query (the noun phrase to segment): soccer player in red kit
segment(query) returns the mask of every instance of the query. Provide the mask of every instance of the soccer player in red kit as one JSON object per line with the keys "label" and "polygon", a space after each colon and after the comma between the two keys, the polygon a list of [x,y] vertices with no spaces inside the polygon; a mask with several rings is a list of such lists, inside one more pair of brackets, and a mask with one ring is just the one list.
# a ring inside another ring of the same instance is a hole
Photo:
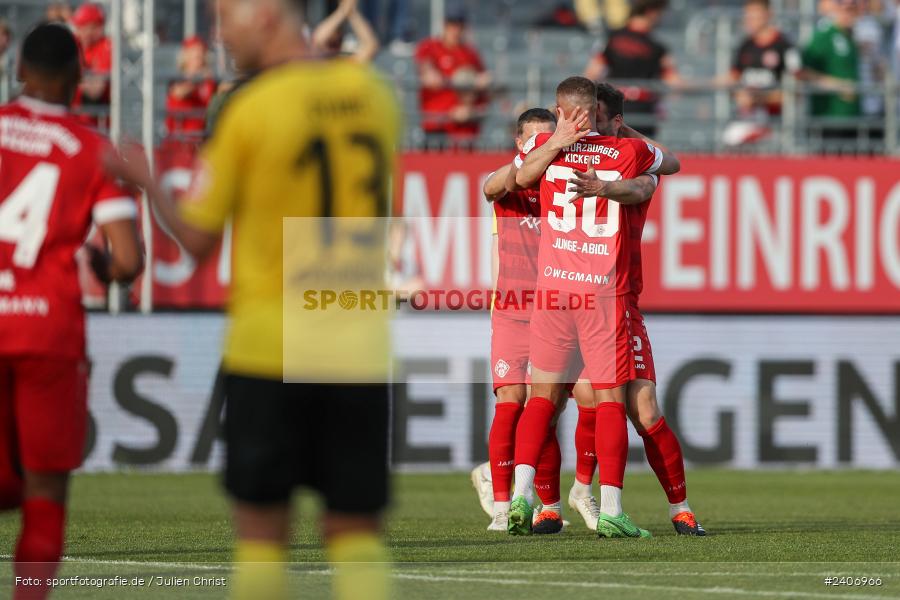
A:
{"label": "soccer player in red kit", "polygon": [[[538,188],[508,191],[506,184],[512,164],[508,164],[491,174],[484,184],[485,198],[494,204],[498,252],[498,270],[495,292],[496,299],[491,316],[491,359],[494,390],[497,400],[489,437],[489,468],[479,464],[472,474],[473,483],[481,496],[491,493],[490,503],[482,499],[482,506],[490,504],[493,514],[488,530],[506,532],[513,472],[513,456],[516,426],[527,397],[527,371],[529,356],[529,325],[537,275],[537,263],[540,238],[540,201]],[[562,527],[560,515],[560,484],[561,454],[555,425],[550,425],[538,463],[535,486],[544,508],[534,524],[534,533],[558,533]],[[540,133],[549,133],[554,130],[556,119],[552,112],[542,108],[535,108],[524,112],[518,119],[516,145],[520,152],[526,140]]]}
{"label": "soccer player in red kit", "polygon": [[[142,267],[142,254],[135,223],[137,208],[134,199],[104,173],[102,156],[110,148],[106,140],[78,122],[68,111],[80,79],[79,51],[74,37],[64,25],[47,24],[36,27],[23,41],[19,71],[24,90],[19,100],[0,108],[0,510],[22,509],[22,525],[15,552],[16,577],[52,577],[63,550],[65,510],[69,473],[81,464],[87,425],[87,365],[85,343],[85,321],[75,257],[94,222],[103,232],[112,250],[91,249],[91,265],[102,280],[129,281],[138,275]],[[17,586],[12,598],[45,598],[48,592],[45,585]]]}
{"label": "soccer player in red kit", "polygon": [[[641,253],[641,239],[650,201],[635,204],[623,203],[620,209],[627,214],[631,233],[629,237],[631,260],[629,268],[630,290],[628,297],[628,313],[632,332],[635,378],[628,383],[626,393],[626,408],[628,416],[643,441],[648,462],[656,475],[669,500],[669,516],[678,534],[704,536],[706,532],[696,519],[688,503],[682,451],[677,438],[668,426],[658,406],[655,381],[655,370],[650,342],[638,302],[643,287]],[[597,104],[596,127],[598,132],[613,136],[641,139],[653,145],[657,144],[624,124],[624,94],[607,83],[597,84]],[[597,197],[609,197],[609,183],[597,177],[593,168],[584,173],[576,171],[574,179],[570,180],[570,189],[576,193],[576,198]],[[578,450],[577,480],[569,499],[586,488],[588,494],[596,460],[588,455],[584,447]],[[576,428],[576,446],[579,442],[577,431],[595,431],[595,412],[580,407],[578,424]]]}
{"label": "soccer player in red kit", "polygon": [[557,105],[561,119],[554,134],[540,134],[528,142],[520,155],[516,183],[524,188],[540,183],[543,224],[537,286],[542,305],[535,310],[531,322],[532,395],[516,427],[515,482],[508,527],[509,534],[531,533],[532,487],[536,464],[549,423],[566,396],[565,382],[576,361],[583,361],[597,401],[595,447],[600,472],[601,498],[597,532],[603,537],[649,537],[648,531],[638,528],[622,510],[621,497],[627,449],[625,394],[627,383],[635,378],[633,343],[627,295],[630,291],[631,233],[630,215],[619,208],[624,200],[616,202],[594,196],[578,198],[568,187],[576,172],[594,168],[599,177],[614,182],[649,174],[677,172],[678,164],[656,147],[641,140],[603,135],[596,131],[596,85],[584,77],[570,77],[557,87]]}

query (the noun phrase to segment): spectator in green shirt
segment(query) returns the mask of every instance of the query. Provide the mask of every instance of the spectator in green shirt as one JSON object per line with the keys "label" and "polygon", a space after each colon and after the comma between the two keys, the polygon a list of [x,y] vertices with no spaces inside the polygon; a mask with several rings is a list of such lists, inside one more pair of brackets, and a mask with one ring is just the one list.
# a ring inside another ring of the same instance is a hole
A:
{"label": "spectator in green shirt", "polygon": [[859,97],[855,87],[859,80],[859,52],[853,37],[853,28],[857,15],[857,4],[855,0],[837,0],[832,3],[831,19],[822,23],[817,29],[802,52],[803,64],[806,78],[828,91],[811,94],[810,114],[815,117],[855,117],[860,115]]}

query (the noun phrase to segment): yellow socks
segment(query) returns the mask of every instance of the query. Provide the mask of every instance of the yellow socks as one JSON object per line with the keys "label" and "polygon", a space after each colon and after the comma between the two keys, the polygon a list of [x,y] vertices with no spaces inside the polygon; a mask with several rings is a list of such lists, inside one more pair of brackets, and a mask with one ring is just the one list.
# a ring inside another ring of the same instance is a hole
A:
{"label": "yellow socks", "polygon": [[231,600],[285,600],[289,597],[288,592],[286,567],[287,549],[282,544],[260,541],[247,541],[239,540],[236,545],[234,554],[235,570],[231,580]]}
{"label": "yellow socks", "polygon": [[334,600],[389,600],[390,569],[389,556],[380,537],[373,533],[356,532],[344,534],[336,537],[327,545],[328,558],[335,571],[332,588]]}

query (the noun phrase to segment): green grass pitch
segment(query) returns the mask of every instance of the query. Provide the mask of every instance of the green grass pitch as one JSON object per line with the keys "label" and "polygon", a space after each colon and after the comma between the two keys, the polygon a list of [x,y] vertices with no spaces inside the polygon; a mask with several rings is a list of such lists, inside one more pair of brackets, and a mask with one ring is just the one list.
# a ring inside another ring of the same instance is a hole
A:
{"label": "green grass pitch", "polygon": [[[516,538],[484,530],[489,520],[481,511],[466,474],[406,474],[397,476],[387,535],[394,560],[394,597],[400,599],[526,600],[561,597],[565,594],[602,598],[899,598],[900,589],[900,472],[747,472],[700,470],[689,472],[690,503],[711,535],[705,539],[677,538],[667,518],[665,499],[651,473],[630,473],[626,479],[625,505],[635,521],[653,532],[652,540],[600,540],[566,509],[573,526],[559,535]],[[228,589],[194,585],[170,589],[153,583],[154,576],[227,577],[232,537],[226,505],[214,476],[203,474],[172,475],[120,474],[76,475],[73,486],[64,575],[141,577],[151,581],[146,588],[112,588],[66,587],[58,590],[54,598],[226,598]],[[314,514],[319,510],[311,497],[297,502],[296,532],[291,548],[291,575],[297,598],[327,598],[330,574],[319,546]],[[19,516],[5,513],[0,516],[0,554],[8,561],[14,542]],[[881,585],[825,586],[826,577],[881,578]],[[10,564],[0,565],[0,598],[8,597],[11,573]],[[573,478],[565,476],[563,495]]]}

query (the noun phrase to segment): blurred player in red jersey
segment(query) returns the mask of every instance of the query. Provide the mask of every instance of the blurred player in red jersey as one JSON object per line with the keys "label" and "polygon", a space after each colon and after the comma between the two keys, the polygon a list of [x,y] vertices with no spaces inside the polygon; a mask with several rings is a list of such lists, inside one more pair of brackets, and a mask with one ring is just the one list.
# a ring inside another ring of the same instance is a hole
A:
{"label": "blurred player in red jersey", "polygon": [[[643,441],[648,462],[655,473],[667,496],[669,503],[669,516],[678,534],[704,536],[706,532],[696,519],[688,503],[682,451],[677,438],[668,426],[658,406],[655,381],[655,370],[651,346],[644,321],[639,308],[638,299],[643,287],[641,255],[641,238],[650,202],[633,204],[623,203],[621,208],[631,229],[629,238],[631,261],[629,268],[628,314],[633,342],[634,379],[628,383],[626,393],[626,408],[628,416]],[[655,142],[624,124],[624,93],[606,83],[597,85],[597,103],[596,130],[605,135],[640,139],[657,147]],[[576,198],[610,197],[608,190],[610,183],[598,178],[594,169],[590,167],[586,173],[576,171],[569,190],[576,192]],[[575,485],[570,496],[570,506],[574,496],[580,496],[589,491],[596,459],[590,456],[587,448],[579,448]],[[579,421],[576,430],[576,445],[579,439],[577,432],[595,430],[595,411],[580,406]]]}
{"label": "blurred player in red jersey", "polygon": [[[142,267],[142,253],[135,223],[137,208],[134,199],[103,172],[102,155],[110,149],[107,140],[80,124],[68,111],[80,79],[79,50],[72,33],[63,25],[47,24],[36,27],[23,41],[19,71],[24,91],[18,100],[0,108],[0,509],[22,508],[22,526],[15,552],[17,577],[52,577],[63,550],[65,510],[69,472],[81,465],[87,425],[87,365],[85,343],[85,322],[75,258],[94,222],[110,243],[111,252],[92,248],[92,266],[101,280],[129,281],[138,275]],[[17,587],[13,598],[46,598],[46,586]]]}
{"label": "blurred player in red jersey", "polygon": [[599,166],[595,174],[612,183],[644,174],[673,173],[680,169],[677,160],[642,140],[603,135],[596,131],[597,101],[595,84],[584,77],[570,77],[557,87],[557,106],[561,118],[554,134],[540,134],[528,142],[517,160],[516,184],[526,188],[540,183],[544,230],[541,240],[537,289],[545,304],[534,311],[531,324],[532,393],[516,429],[515,483],[508,530],[512,534],[531,533],[532,489],[536,460],[552,417],[566,397],[566,377],[581,360],[594,390],[596,405],[595,451],[600,471],[601,499],[597,531],[603,537],[649,537],[650,533],[637,527],[622,510],[621,497],[627,449],[625,394],[627,383],[636,377],[627,296],[630,290],[631,242],[630,214],[619,209],[621,205],[646,201],[646,195],[614,202],[594,196],[579,198],[568,187],[576,172]]}

